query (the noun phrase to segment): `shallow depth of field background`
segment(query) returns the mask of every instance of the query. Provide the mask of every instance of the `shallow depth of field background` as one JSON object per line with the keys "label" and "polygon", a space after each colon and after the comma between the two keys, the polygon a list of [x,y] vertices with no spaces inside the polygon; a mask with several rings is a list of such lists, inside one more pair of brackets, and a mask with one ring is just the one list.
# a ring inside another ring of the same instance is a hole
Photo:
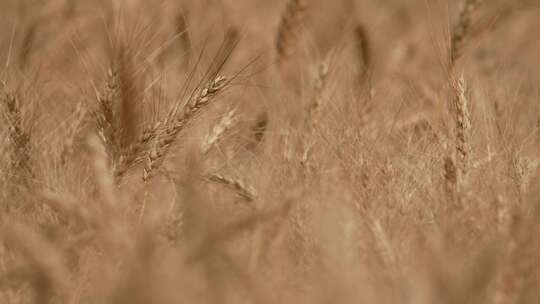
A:
{"label": "shallow depth of field background", "polygon": [[0,303],[540,303],[540,181],[538,173],[540,162],[540,2],[533,0],[452,1],[448,0],[267,0],[99,0],[0,0]]}

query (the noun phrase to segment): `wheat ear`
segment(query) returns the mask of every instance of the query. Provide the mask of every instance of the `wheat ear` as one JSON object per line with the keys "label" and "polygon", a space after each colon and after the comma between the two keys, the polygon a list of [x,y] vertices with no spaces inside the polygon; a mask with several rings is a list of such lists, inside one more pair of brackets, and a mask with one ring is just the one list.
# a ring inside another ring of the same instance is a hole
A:
{"label": "wheat ear", "polygon": [[206,177],[208,181],[220,184],[232,190],[239,196],[246,200],[247,202],[251,202],[255,200],[256,196],[256,192],[252,187],[245,185],[242,181],[219,174],[212,174]]}
{"label": "wheat ear", "polygon": [[121,135],[117,129],[116,121],[115,105],[120,97],[117,73],[111,69],[108,69],[104,87],[101,92],[96,94],[96,97],[98,108],[94,111],[97,133],[105,147],[108,155],[111,160],[119,159],[121,152],[121,146],[120,139]]}
{"label": "wheat ear", "polygon": [[226,113],[212,129],[210,133],[206,136],[201,146],[201,150],[202,154],[207,154],[220,140],[223,136],[236,122],[236,107]]}
{"label": "wheat ear", "polygon": [[307,5],[304,0],[289,0],[281,17],[277,32],[276,43],[275,45],[277,54],[277,61],[282,62],[294,54],[295,49],[296,49],[299,36],[301,31],[302,23]]}
{"label": "wheat ear", "polygon": [[320,109],[322,102],[324,91],[327,84],[328,69],[328,65],[326,61],[322,61],[319,65],[316,76],[315,83],[313,89],[313,100],[310,107],[309,112],[309,123],[311,128],[315,128],[318,124],[320,113]]}
{"label": "wheat ear", "polygon": [[4,91],[1,97],[1,102],[5,108],[4,114],[8,125],[8,138],[11,144],[12,153],[11,154],[11,167],[16,172],[23,173],[23,172],[31,174],[32,172],[30,164],[30,159],[31,147],[30,143],[31,133],[30,129],[24,126],[23,121],[23,117],[21,109],[20,101],[17,96],[8,91],[3,83]]}
{"label": "wheat ear", "polygon": [[96,98],[98,107],[94,112],[97,133],[105,147],[116,181],[119,181],[136,160],[141,158],[141,153],[147,145],[152,136],[148,135],[156,132],[153,127],[147,128],[144,132],[142,136],[138,136],[137,104],[142,98],[140,90],[140,84],[135,76],[134,68],[130,56],[121,49],[118,56],[118,68],[108,70],[104,88],[97,94]]}
{"label": "wheat ear", "polygon": [[454,26],[452,30],[451,36],[450,47],[450,64],[453,65],[461,57],[463,50],[464,45],[467,38],[469,34],[472,19],[472,15],[478,6],[481,0],[464,0],[459,16],[458,21]]}
{"label": "wheat ear", "polygon": [[148,182],[151,178],[153,173],[161,164],[164,158],[173,144],[178,134],[188,126],[196,117],[200,113],[202,109],[209,105],[214,99],[214,97],[226,87],[228,82],[226,77],[217,76],[197,91],[194,95],[187,103],[181,112],[178,105],[173,108],[169,114],[166,121],[158,129],[152,144],[146,156],[146,162],[143,171],[143,181]]}
{"label": "wheat ear", "polygon": [[471,150],[470,145],[470,133],[471,125],[469,107],[469,101],[467,87],[463,74],[456,83],[454,90],[455,90],[454,103],[456,111],[455,121],[456,125],[456,151],[458,175],[458,182],[461,183],[468,173],[469,168],[470,154]]}

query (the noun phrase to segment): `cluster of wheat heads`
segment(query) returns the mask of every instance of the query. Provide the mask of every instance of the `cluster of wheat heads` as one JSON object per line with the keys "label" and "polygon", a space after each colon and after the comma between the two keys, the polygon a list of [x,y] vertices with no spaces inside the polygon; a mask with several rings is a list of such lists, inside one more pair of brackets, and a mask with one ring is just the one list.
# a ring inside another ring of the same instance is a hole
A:
{"label": "cluster of wheat heads", "polygon": [[[20,2],[10,0],[0,3],[0,20],[18,17],[17,26],[0,27],[0,76],[1,139],[0,167],[0,303],[326,303],[538,303],[540,244],[535,237],[539,229],[538,188],[539,147],[538,72],[532,68],[540,44],[530,37],[538,10],[505,12],[507,3],[463,0],[446,6],[422,1],[359,2],[314,0],[252,1],[161,1],[159,6],[142,1],[112,2],[110,6],[82,1]],[[328,28],[327,48],[316,47],[317,26],[353,6],[346,28]],[[433,21],[450,30],[450,36],[434,36]],[[445,44],[450,42],[447,54],[433,52],[433,44]],[[486,30],[481,40],[475,30],[479,21]],[[505,17],[504,27],[489,23]],[[95,17],[97,7],[106,17]],[[435,21],[433,15],[449,13]]]}
{"label": "cluster of wheat heads", "polygon": [[23,111],[20,99],[14,93],[10,92],[5,83],[2,87],[2,95],[1,99],[8,130],[8,144],[10,152],[10,166],[14,177],[20,174],[31,174],[30,156],[31,152],[31,145],[30,141],[31,133],[31,129],[24,120]]}

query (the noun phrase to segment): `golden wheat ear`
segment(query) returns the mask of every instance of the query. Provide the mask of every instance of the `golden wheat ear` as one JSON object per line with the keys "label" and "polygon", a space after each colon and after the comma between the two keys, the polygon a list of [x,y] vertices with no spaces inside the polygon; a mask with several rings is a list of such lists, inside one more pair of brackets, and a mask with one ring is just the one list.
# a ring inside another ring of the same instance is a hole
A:
{"label": "golden wheat ear", "polygon": [[[234,191],[238,196],[244,199],[247,203],[251,203],[256,199],[257,195],[256,191],[252,187],[247,185],[239,179],[234,178],[219,174],[211,174],[205,177],[207,181],[219,184]],[[247,206],[254,208],[254,206],[250,204]]]}
{"label": "golden wheat ear", "polygon": [[218,145],[224,135],[237,121],[236,114],[237,108],[233,108],[225,113],[221,118],[214,126],[210,132],[205,138],[201,146],[201,151],[203,155],[208,154],[214,147]]}
{"label": "golden wheat ear", "polygon": [[327,86],[327,80],[329,71],[328,64],[328,60],[325,60],[318,65],[315,81],[313,88],[313,98],[309,110],[308,126],[312,129],[316,128],[319,122],[320,110],[322,104],[326,86]]}
{"label": "golden wheat ear", "polygon": [[4,83],[0,85],[0,102],[4,109],[4,113],[8,126],[8,138],[10,145],[10,165],[13,176],[23,178],[26,176],[32,176],[33,172],[31,164],[31,153],[32,149],[31,142],[31,128],[25,124],[23,113],[21,106],[21,102],[17,95],[9,91]]}
{"label": "golden wheat ear", "polygon": [[455,89],[456,94],[454,99],[456,112],[456,151],[457,155],[459,171],[463,178],[468,173],[469,167],[471,146],[470,148],[470,133],[471,125],[469,105],[469,95],[467,86],[463,74],[457,82]]}
{"label": "golden wheat ear", "polygon": [[183,109],[179,109],[179,106],[174,106],[169,113],[166,119],[158,130],[154,140],[146,156],[145,165],[143,171],[143,181],[147,182],[151,179],[156,170],[160,167],[165,157],[168,153],[171,147],[175,142],[178,134],[191,124],[200,113],[209,105],[215,101],[217,95],[223,91],[229,84],[227,77],[217,76],[198,89],[188,100]]}
{"label": "golden wheat ear", "polygon": [[140,147],[140,127],[142,114],[140,110],[144,97],[144,78],[140,75],[141,67],[134,51],[134,47],[117,37],[111,49],[111,63],[106,75],[103,87],[96,95],[97,108],[93,111],[95,121],[96,131],[106,148],[115,176],[119,177],[124,174],[130,164],[136,157],[137,151]]}

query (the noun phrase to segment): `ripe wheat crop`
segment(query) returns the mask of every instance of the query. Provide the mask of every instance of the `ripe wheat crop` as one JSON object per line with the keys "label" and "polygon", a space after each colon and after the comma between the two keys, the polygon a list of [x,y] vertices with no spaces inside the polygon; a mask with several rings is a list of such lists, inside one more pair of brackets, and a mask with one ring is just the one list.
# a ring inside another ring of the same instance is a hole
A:
{"label": "ripe wheat crop", "polygon": [[540,231],[540,83],[538,25],[539,1],[311,0],[192,0],[130,1],[52,0],[48,1],[0,0],[0,304],[45,303],[414,303],[540,303],[540,242],[536,236]]}

